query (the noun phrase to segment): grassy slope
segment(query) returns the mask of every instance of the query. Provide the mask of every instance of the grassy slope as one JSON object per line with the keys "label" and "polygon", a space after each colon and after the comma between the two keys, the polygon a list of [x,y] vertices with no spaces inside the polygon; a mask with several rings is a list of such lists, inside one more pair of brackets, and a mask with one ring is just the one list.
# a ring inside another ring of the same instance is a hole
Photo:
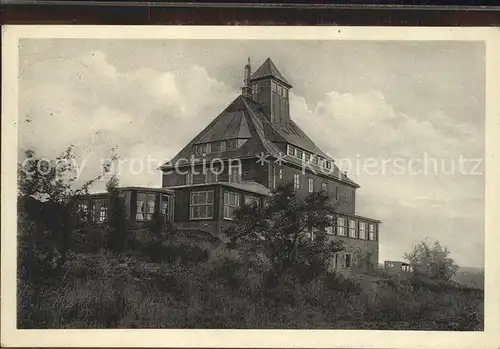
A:
{"label": "grassy slope", "polygon": [[45,286],[19,281],[19,328],[129,328],[133,327],[148,328],[338,328],[400,329],[467,330],[483,330],[483,292],[422,282],[415,284],[374,276],[355,274],[345,277],[340,275],[324,274],[309,279],[303,275],[288,275],[278,278],[268,275],[266,261],[257,254],[219,248],[214,250],[204,249],[185,241],[163,243],[151,242],[126,255],[117,256],[108,251],[87,251],[71,255],[62,273]]}

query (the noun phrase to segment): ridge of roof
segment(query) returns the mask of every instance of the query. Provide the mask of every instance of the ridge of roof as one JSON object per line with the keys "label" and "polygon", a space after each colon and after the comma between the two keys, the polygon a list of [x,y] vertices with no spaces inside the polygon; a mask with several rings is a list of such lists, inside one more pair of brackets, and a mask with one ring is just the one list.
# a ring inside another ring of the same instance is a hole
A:
{"label": "ridge of roof", "polygon": [[267,58],[264,62],[252,75],[250,79],[251,80],[256,80],[268,77],[273,77],[285,84],[290,88],[293,87],[280,72],[275,65],[273,61],[269,58]]}

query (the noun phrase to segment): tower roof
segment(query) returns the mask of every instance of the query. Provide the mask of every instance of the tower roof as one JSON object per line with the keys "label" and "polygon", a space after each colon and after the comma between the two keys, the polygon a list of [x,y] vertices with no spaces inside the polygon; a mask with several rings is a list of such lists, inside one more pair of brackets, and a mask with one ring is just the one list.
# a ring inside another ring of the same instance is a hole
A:
{"label": "tower roof", "polygon": [[252,74],[251,79],[252,80],[256,80],[269,77],[273,77],[278,80],[280,81],[289,87],[293,87],[291,85],[283,76],[279,71],[273,62],[270,58],[267,58],[261,66]]}

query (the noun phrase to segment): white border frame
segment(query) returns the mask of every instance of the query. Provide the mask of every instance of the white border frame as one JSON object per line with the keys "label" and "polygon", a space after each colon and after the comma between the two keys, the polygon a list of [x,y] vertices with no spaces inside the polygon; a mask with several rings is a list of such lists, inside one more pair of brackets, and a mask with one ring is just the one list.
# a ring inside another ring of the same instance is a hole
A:
{"label": "white border frame", "polygon": [[[70,347],[97,346],[140,347],[253,347],[326,348],[330,347],[357,348],[409,347],[420,348],[463,348],[496,347],[500,346],[499,333],[500,304],[498,294],[500,264],[498,259],[500,216],[500,196],[494,188],[498,188],[500,168],[498,158],[500,151],[500,54],[500,28],[428,27],[231,27],[169,26],[62,26],[10,25],[2,27],[2,160],[1,195],[2,199],[1,244],[1,339],[4,346]],[[487,54],[486,137],[485,268],[485,332],[395,331],[354,330],[193,330],[164,329],[160,330],[143,329],[125,330],[16,330],[16,204],[16,195],[18,88],[18,52],[17,45],[19,38],[57,38],[157,39],[189,39],[304,40],[380,40],[485,41]]]}

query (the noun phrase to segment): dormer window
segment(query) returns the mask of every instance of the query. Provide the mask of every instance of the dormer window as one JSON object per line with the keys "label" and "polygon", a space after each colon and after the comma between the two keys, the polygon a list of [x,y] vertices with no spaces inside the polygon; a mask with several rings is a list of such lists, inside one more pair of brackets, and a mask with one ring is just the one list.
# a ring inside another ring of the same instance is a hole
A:
{"label": "dormer window", "polygon": [[211,152],[211,145],[210,143],[207,143],[203,144],[199,144],[195,145],[195,154],[207,154]]}
{"label": "dormer window", "polygon": [[272,92],[277,92],[277,84],[273,81],[271,81]]}
{"label": "dormer window", "polygon": [[290,145],[288,145],[287,148],[287,154],[293,156],[295,156],[295,149],[296,151],[295,147],[294,147]]}
{"label": "dormer window", "polygon": [[233,150],[237,148],[237,140],[235,139],[230,139],[232,140],[227,140],[223,142],[225,144],[224,149],[225,147],[225,151]]}
{"label": "dormer window", "polygon": [[296,155],[299,159],[303,159],[303,156],[304,152],[302,150],[298,149],[296,149]]}

